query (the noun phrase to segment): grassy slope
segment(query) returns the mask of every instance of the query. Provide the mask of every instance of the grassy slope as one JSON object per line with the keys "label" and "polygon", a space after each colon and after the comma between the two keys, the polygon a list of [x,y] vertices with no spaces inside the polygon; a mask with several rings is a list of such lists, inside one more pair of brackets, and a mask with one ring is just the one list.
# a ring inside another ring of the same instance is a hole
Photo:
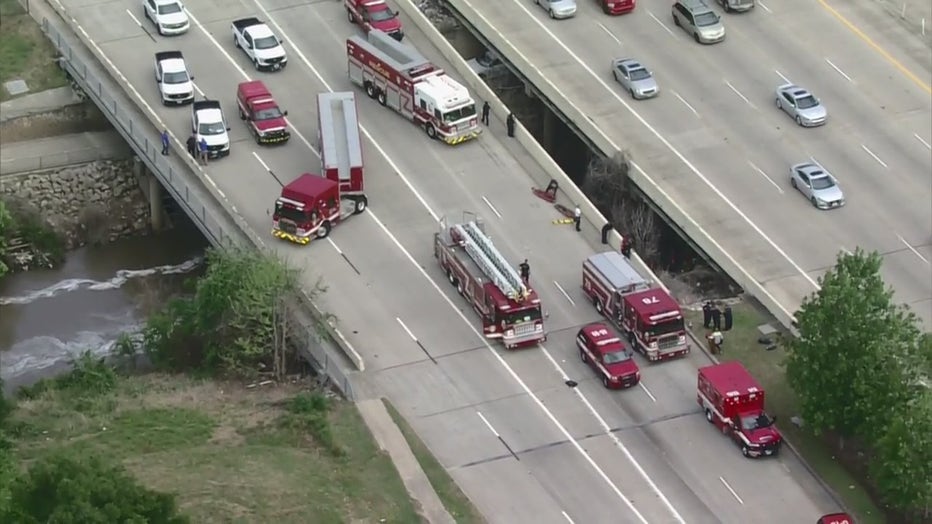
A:
{"label": "grassy slope", "polygon": [[[55,53],[54,48],[42,32],[39,26],[23,9],[17,0],[0,0],[0,84],[16,79],[25,80],[31,93],[66,85],[66,78],[55,62]],[[13,97],[0,85],[0,101],[6,101]]]}
{"label": "grassy slope", "polygon": [[201,382],[177,376],[150,375],[121,380],[117,394],[80,405],[53,392],[34,400],[21,402],[13,420],[20,428],[15,451],[25,467],[31,459],[64,448],[103,455],[123,464],[148,487],[177,494],[180,506],[196,522],[261,522],[292,523],[385,522],[414,523],[421,522],[389,457],[380,452],[353,404],[337,401],[329,419],[336,440],[346,449],[343,457],[335,458],[316,446],[312,439],[278,425],[282,402],[301,390],[294,385],[245,390],[241,385]]}

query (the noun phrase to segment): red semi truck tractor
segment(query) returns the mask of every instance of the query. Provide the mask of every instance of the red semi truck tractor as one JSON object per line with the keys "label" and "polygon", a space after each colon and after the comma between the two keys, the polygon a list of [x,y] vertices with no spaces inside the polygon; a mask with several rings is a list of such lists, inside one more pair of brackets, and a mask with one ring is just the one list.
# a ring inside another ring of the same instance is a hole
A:
{"label": "red semi truck tractor", "polygon": [[263,82],[259,80],[240,83],[237,88],[237,101],[240,119],[245,121],[258,144],[279,144],[287,142],[291,137],[285,117],[288,111],[282,111]]}
{"label": "red semi truck tractor", "polygon": [[396,41],[381,31],[372,29],[366,37],[354,36],[347,40],[348,74],[351,81],[364,89],[369,97],[394,110],[424,129],[427,135],[453,145],[475,138],[481,133],[475,103],[467,89],[431,63],[413,48]]}
{"label": "red semi truck tractor", "polygon": [[448,225],[446,217],[441,218],[440,231],[434,235],[434,254],[450,282],[464,298],[470,301],[474,310],[481,316],[485,338],[501,339],[507,349],[534,345],[546,340],[541,304],[536,292],[527,285],[484,233],[481,220],[474,215],[466,212],[463,223]]}
{"label": "red semi truck tractor", "polygon": [[765,391],[739,362],[733,361],[700,368],[698,372],[698,384],[697,401],[704,411],[706,419],[735,441],[746,458],[776,455],[782,443],[782,436],[775,426],[776,417],[771,417],[764,411]]}
{"label": "red semi truck tractor", "polygon": [[597,311],[604,315],[619,329],[625,332],[632,347],[643,354],[650,361],[658,361],[687,354],[690,350],[687,339],[684,318],[677,302],[662,289],[651,287],[651,283],[643,278],[620,253],[611,251],[592,255],[583,262],[583,291],[593,303]]}
{"label": "red semi truck tractor", "polygon": [[366,33],[374,29],[382,31],[398,41],[402,41],[404,34],[402,28],[402,24],[397,12],[393,11],[384,0],[344,0],[349,22],[360,25]]}
{"label": "red semi truck tractor", "polygon": [[319,135],[324,176],[305,173],[282,188],[281,196],[276,200],[272,232],[275,237],[303,245],[307,244],[314,238],[325,238],[336,224],[353,215],[362,213],[367,207],[368,201],[364,192],[362,158],[354,96],[351,92],[318,94]]}

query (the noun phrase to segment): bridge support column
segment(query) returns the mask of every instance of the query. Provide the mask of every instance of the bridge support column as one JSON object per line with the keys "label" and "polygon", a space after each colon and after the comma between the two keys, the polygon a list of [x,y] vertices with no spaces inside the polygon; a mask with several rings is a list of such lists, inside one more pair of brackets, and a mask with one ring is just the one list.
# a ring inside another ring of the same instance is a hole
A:
{"label": "bridge support column", "polygon": [[543,118],[542,135],[543,147],[548,153],[552,153],[557,125],[557,117],[549,110],[545,107],[543,107]]}
{"label": "bridge support column", "polygon": [[162,193],[162,187],[160,182],[154,174],[148,173],[147,177],[149,189],[148,194],[150,214],[150,223],[152,231],[160,231],[164,228],[165,224]]}

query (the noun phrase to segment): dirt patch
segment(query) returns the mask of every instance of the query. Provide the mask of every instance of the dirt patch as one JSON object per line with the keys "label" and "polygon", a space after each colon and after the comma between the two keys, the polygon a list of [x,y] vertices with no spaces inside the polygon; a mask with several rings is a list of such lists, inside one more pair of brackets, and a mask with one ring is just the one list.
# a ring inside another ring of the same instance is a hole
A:
{"label": "dirt patch", "polygon": [[0,124],[0,143],[9,143],[63,135],[75,133],[105,131],[113,128],[101,111],[92,102],[86,102],[57,110],[34,114],[9,120]]}

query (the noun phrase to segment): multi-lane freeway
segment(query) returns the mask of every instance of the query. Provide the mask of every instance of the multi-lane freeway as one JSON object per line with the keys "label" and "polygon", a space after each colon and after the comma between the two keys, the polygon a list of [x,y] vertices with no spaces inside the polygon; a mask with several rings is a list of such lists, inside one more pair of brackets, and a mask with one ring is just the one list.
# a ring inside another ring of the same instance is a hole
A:
{"label": "multi-lane freeway", "polygon": [[[642,172],[705,230],[695,240],[731,258],[789,314],[795,311],[839,253],[860,247],[884,254],[884,278],[895,288],[897,300],[910,305],[929,327],[932,322],[932,78],[929,48],[900,50],[893,36],[872,30],[865,20],[887,14],[867,12],[832,0],[763,1],[750,13],[725,15],[726,41],[703,47],[672,23],[671,2],[642,1],[630,15],[606,17],[594,0],[579,1],[575,19],[552,21],[528,0],[451,0],[450,4],[546,95],[569,115],[571,106],[588,117],[581,130],[594,129],[590,138],[604,147],[629,150]],[[838,178],[849,203],[843,208],[821,213],[789,186],[789,165],[815,159]],[[823,128],[799,128],[775,107],[775,87],[792,81],[813,91],[829,109],[829,121]],[[657,99],[635,102],[612,81],[610,62],[619,57],[637,58],[652,68],[662,91]]]}
{"label": "multi-lane freeway", "polygon": [[[355,387],[364,394],[387,396],[403,413],[471,499],[492,522],[805,522],[835,508],[831,498],[789,452],[774,460],[750,461],[706,423],[695,401],[696,367],[709,363],[698,350],[687,358],[652,366],[642,363],[643,386],[622,392],[607,392],[578,358],[572,342],[579,326],[599,318],[579,289],[581,261],[592,249],[572,228],[552,226],[553,211],[529,193],[529,171],[541,169],[515,141],[505,138],[500,121],[475,141],[454,148],[428,141],[421,130],[360,95],[358,100],[364,135],[369,211],[337,227],[329,239],[303,247],[268,241],[268,245],[304,272],[309,288],[319,276],[330,289],[319,298],[323,308],[338,315],[340,330],[368,364]],[[67,16],[87,34],[143,109],[173,133],[178,151],[190,130],[190,109],[159,106],[151,59],[157,50],[182,50],[201,94],[221,101],[231,121],[232,155],[202,168],[258,233],[269,231],[269,213],[280,188],[269,170],[283,180],[318,167],[314,94],[324,90],[354,90],[346,78],[345,39],[358,29],[347,24],[341,4],[332,1],[296,4],[287,0],[188,0],[192,29],[180,38],[160,38],[142,18],[138,1],[64,0]],[[480,211],[497,246],[516,262],[530,258],[533,281],[548,311],[549,340],[540,347],[511,353],[485,343],[470,309],[447,283],[432,256],[432,235],[442,214],[458,218],[463,210]],[[261,76],[288,114],[296,136],[285,147],[258,148],[235,116],[236,83]],[[259,15],[285,42],[291,63],[285,72],[259,75],[232,45],[229,28],[232,19]],[[449,70],[414,24],[406,25],[407,40]]]}

